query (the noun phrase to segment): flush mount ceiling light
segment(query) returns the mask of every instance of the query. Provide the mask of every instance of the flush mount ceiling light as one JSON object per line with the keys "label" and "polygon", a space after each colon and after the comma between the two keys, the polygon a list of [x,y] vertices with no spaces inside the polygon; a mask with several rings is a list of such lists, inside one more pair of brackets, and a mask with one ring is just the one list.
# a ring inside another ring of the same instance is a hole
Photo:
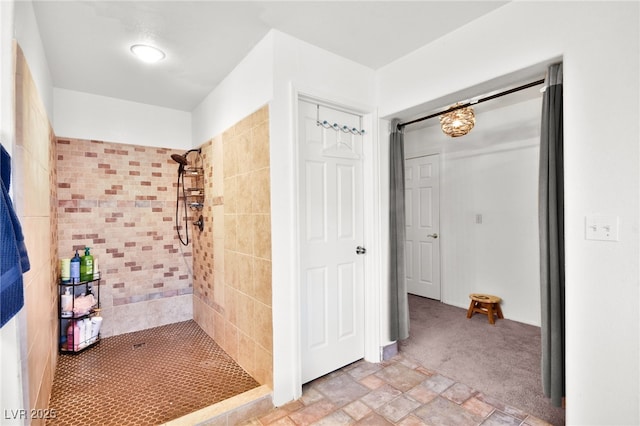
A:
{"label": "flush mount ceiling light", "polygon": [[165,58],[165,53],[162,51],[152,46],[143,44],[136,44],[131,46],[130,51],[137,57],[144,62],[149,63],[154,63],[159,61]]}
{"label": "flush mount ceiling light", "polygon": [[450,111],[445,113],[440,116],[441,130],[447,135],[451,137],[457,137],[465,135],[471,131],[475,124],[475,116],[473,108],[471,106],[455,109],[463,104],[458,103],[450,107]]}

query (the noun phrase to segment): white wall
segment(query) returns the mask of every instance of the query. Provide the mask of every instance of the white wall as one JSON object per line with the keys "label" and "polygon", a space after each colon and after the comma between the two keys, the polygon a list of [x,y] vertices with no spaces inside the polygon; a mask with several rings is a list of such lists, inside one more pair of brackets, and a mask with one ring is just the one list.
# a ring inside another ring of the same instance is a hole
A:
{"label": "white wall", "polygon": [[187,112],[70,90],[54,88],[53,93],[54,106],[53,125],[55,136],[62,137],[95,140],[155,147],[182,149],[187,150],[191,148],[191,114]]}
{"label": "white wall", "polygon": [[15,3],[15,9],[14,36],[23,51],[33,78],[49,118],[53,117],[53,96],[52,92],[53,86],[52,80],[47,60],[37,24],[35,14],[31,0],[11,2]]}
{"label": "white wall", "polygon": [[200,144],[215,136],[265,104],[269,103],[270,122],[272,234],[274,360],[274,404],[279,405],[300,396],[300,390],[296,385],[299,373],[294,357],[298,350],[298,322],[297,279],[294,262],[297,257],[296,208],[296,172],[295,128],[296,106],[295,93],[299,92],[366,111],[373,104],[372,91],[374,74],[372,70],[276,31],[272,29],[234,70],[193,112],[193,145]]}
{"label": "white wall", "polygon": [[[541,95],[534,87],[535,98],[476,114],[476,126],[468,135],[453,139],[442,134],[437,118],[431,119],[428,127],[409,126],[405,127],[405,150],[407,158],[438,153],[441,161],[440,210],[441,224],[440,233],[442,302],[467,309],[469,303],[468,294],[473,292],[494,294],[501,297],[505,318],[540,326],[540,314],[538,220],[538,163],[541,114]],[[482,224],[476,223],[476,214],[482,214]],[[499,101],[482,105],[485,110]]]}
{"label": "white wall", "polygon": [[372,91],[374,72],[367,68],[279,32],[273,31],[275,52],[274,97],[270,107],[271,132],[270,137],[272,194],[271,192],[272,220],[273,303],[274,357],[274,404],[278,405],[300,396],[300,390],[296,385],[299,368],[295,354],[299,353],[298,328],[299,319],[298,308],[298,279],[295,266],[297,256],[297,208],[296,204],[297,152],[295,148],[296,106],[295,94],[299,92],[352,107],[360,108],[364,111],[373,105]]}
{"label": "white wall", "polygon": [[[565,138],[566,337],[567,424],[640,424],[639,221],[639,79],[639,4],[634,2],[513,2],[380,70],[378,92],[381,115],[396,115],[407,109],[555,57],[562,56],[564,65],[564,132]],[[587,241],[584,237],[584,217],[592,212],[620,217],[620,242]],[[451,55],[450,51],[464,51],[465,55]],[[610,123],[626,123],[619,127]]]}
{"label": "white wall", "polygon": [[234,69],[192,112],[192,143],[194,147],[202,144],[219,134],[266,104],[273,98],[273,35],[270,31]]}

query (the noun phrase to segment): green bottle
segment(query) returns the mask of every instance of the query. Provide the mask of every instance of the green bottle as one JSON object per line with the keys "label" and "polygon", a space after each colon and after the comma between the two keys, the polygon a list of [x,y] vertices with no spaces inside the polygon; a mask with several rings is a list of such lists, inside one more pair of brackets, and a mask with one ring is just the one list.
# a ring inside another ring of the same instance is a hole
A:
{"label": "green bottle", "polygon": [[81,281],[89,281],[93,280],[93,256],[91,256],[89,247],[85,247],[85,254],[81,257],[80,270],[80,277]]}

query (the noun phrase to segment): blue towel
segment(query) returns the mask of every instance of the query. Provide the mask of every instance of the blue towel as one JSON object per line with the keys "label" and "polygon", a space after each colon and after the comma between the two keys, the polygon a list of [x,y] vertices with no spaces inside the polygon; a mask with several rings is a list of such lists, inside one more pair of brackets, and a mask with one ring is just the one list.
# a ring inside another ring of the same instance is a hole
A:
{"label": "blue towel", "polygon": [[10,186],[11,168],[11,159],[4,146],[0,145],[0,173],[2,192],[0,203],[0,321],[0,327],[4,326],[24,305],[23,284],[22,274],[30,269],[30,265],[21,226],[15,213],[8,191]]}

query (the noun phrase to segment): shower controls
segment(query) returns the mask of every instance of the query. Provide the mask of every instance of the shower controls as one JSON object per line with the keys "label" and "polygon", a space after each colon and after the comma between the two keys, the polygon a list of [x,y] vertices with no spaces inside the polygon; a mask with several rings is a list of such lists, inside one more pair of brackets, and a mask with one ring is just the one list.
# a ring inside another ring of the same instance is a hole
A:
{"label": "shower controls", "polygon": [[[182,155],[176,154],[171,154],[171,159],[179,164],[178,171],[178,178],[176,186],[176,198],[175,227],[181,244],[187,246],[189,243],[189,231],[188,223],[191,218],[189,211],[198,212],[202,211],[204,207],[205,190],[204,187],[204,173],[203,160],[201,154],[201,148],[189,150]],[[203,215],[200,215],[199,220],[191,222],[202,231],[204,227]],[[191,178],[189,179],[190,186],[185,186],[185,177]],[[184,240],[181,230],[184,230]],[[191,153],[195,154],[188,158]]]}
{"label": "shower controls", "polygon": [[193,224],[198,227],[201,232],[203,231],[204,227],[204,222],[203,215],[200,215],[197,221],[194,221]]}

